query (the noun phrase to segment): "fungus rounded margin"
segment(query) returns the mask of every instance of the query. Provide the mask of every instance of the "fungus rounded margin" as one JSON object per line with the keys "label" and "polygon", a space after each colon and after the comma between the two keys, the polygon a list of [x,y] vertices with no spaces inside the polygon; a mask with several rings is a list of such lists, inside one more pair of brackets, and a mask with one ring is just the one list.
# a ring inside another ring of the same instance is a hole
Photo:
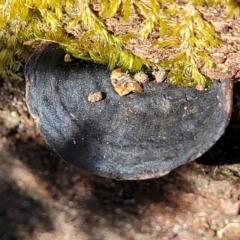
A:
{"label": "fungus rounded margin", "polygon": [[[43,44],[36,50],[27,64],[25,70],[28,109],[37,121],[38,128],[49,146],[65,160],[85,170],[101,176],[117,179],[144,179],[162,176],[177,167],[197,158],[210,148],[220,137],[224,132],[230,118],[232,103],[232,83],[228,80],[220,82],[215,81],[213,86],[204,91],[198,91],[193,88],[166,87],[165,83],[150,82],[144,85],[144,92],[121,97],[114,91],[110,81],[110,72],[106,66],[80,60],[74,60],[70,62],[64,61],[65,51],[56,44]],[[93,104],[87,99],[90,92],[106,92],[106,98]]]}

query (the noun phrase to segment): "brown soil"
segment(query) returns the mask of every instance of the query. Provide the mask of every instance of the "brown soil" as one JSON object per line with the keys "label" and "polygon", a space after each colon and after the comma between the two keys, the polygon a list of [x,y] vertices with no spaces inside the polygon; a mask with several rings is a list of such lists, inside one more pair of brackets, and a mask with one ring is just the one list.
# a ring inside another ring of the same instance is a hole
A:
{"label": "brown soil", "polygon": [[[196,63],[198,66],[201,73],[208,78],[218,80],[231,79],[235,80],[240,78],[240,18],[234,19],[229,19],[227,11],[225,8],[214,8],[206,5],[201,7],[199,5],[197,8],[201,13],[203,18],[214,26],[216,30],[216,37],[222,40],[221,46],[216,49],[212,49],[206,50],[209,55],[212,59],[215,65],[215,68],[209,69],[204,67],[201,61]],[[124,47],[138,57],[150,60],[157,63],[166,59],[172,59],[179,54],[179,49],[169,48],[160,48],[155,43],[160,37],[164,39],[166,36],[160,36],[158,29],[154,29],[149,35],[147,39],[144,39],[139,36],[139,32],[143,27],[145,23],[144,17],[132,8],[133,12],[127,22],[123,21],[120,11],[114,17],[108,18],[104,21],[106,27],[109,32],[115,36],[128,34],[130,33],[134,35],[134,37],[124,43]],[[99,0],[91,0],[91,6],[94,12],[97,16],[101,10],[101,5]],[[85,30],[81,28],[75,29],[74,31],[66,26],[66,31],[77,38],[81,36]],[[176,10],[182,8],[182,5],[177,1],[171,4],[171,6],[175,6]]]}
{"label": "brown soil", "polygon": [[[223,80],[226,79],[236,79],[240,78],[240,18],[236,19],[228,19],[226,9],[217,9],[205,6],[206,7],[198,7],[198,9],[201,13],[204,19],[211,23],[215,27],[218,38],[222,40],[221,46],[208,52],[216,66],[212,69],[206,69],[200,64],[199,66],[200,70],[203,74],[211,79]],[[159,48],[153,43],[160,37],[158,31],[154,31],[149,35],[148,39],[142,39],[137,37],[129,40],[125,45],[125,48],[129,50],[137,56],[150,59],[154,62],[158,62],[164,59],[171,59],[178,55],[178,49],[173,49]],[[144,24],[144,21],[140,15],[135,13],[131,15],[129,22],[123,22],[120,14],[112,18],[105,20],[106,27],[113,35],[120,35],[130,33],[138,34]]]}
{"label": "brown soil", "polygon": [[24,82],[20,82],[10,79],[0,80],[0,208],[0,240],[16,239],[57,240],[68,239],[95,240],[115,239],[143,240],[174,239],[239,239],[240,233],[240,115],[240,84],[236,83],[234,93],[234,109],[231,122],[226,132],[216,145],[197,161],[185,165],[158,179],[139,181],[119,181],[111,180],[92,175],[66,163],[50,150],[38,132],[32,119],[29,115],[24,100]]}

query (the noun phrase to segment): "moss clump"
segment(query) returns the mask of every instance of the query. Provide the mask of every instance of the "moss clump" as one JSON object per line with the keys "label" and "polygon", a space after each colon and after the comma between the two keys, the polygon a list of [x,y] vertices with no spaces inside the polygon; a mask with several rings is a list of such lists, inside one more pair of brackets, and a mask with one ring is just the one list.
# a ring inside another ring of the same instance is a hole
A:
{"label": "moss clump", "polygon": [[[156,0],[101,0],[97,1],[83,0],[79,1],[73,0],[12,0],[8,1],[0,0],[0,72],[1,76],[12,75],[17,76],[16,74],[22,65],[21,63],[27,60],[32,48],[44,41],[52,41],[58,43],[75,57],[108,64],[110,68],[119,67],[133,71],[138,71],[145,66],[149,68],[159,66],[166,68],[169,72],[168,76],[174,84],[183,85],[206,85],[207,81],[198,68],[199,63],[210,69],[214,65],[207,53],[207,49],[218,47],[221,42],[211,24],[203,19],[197,8],[198,5],[205,5],[227,8],[229,17],[238,17],[240,13],[239,4],[234,0],[194,0],[190,1]],[[122,21],[127,22],[133,13],[141,14],[144,24],[137,37],[147,39],[153,31],[158,31],[159,37],[154,44],[160,48],[177,49],[178,55],[171,59],[164,59],[157,63],[152,60],[135,55],[124,47],[126,42],[137,35],[132,33],[117,36],[108,31],[105,24],[105,20],[116,15],[121,15]],[[95,11],[93,6],[99,6],[100,11]]]}

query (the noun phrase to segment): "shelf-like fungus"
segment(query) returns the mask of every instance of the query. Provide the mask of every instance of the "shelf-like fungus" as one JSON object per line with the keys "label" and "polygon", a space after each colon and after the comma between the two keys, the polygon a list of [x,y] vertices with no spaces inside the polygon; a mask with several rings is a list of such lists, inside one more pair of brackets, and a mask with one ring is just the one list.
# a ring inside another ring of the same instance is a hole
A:
{"label": "shelf-like fungus", "polygon": [[[36,50],[27,64],[25,71],[27,86],[27,104],[30,112],[36,121],[39,129],[49,146],[67,161],[85,170],[101,176],[117,179],[144,179],[162,176],[177,167],[197,158],[211,147],[224,132],[230,118],[232,101],[232,83],[228,80],[220,82],[215,81],[213,85],[205,90],[199,91],[193,88],[183,88],[172,86],[168,86],[166,82],[160,83],[153,81],[143,84],[143,92],[137,92],[121,97],[115,92],[110,79],[110,72],[106,66],[80,60],[64,61],[65,51],[54,44],[43,44]],[[106,97],[100,101],[94,102],[88,101],[89,93],[106,92]]]}

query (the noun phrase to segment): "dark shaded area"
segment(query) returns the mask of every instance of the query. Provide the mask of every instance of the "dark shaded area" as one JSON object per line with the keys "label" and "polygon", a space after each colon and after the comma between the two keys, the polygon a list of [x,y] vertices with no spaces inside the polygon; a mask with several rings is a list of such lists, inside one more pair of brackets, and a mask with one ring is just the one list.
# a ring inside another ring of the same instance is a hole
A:
{"label": "dark shaded area", "polygon": [[24,239],[27,235],[30,239],[33,232],[36,228],[42,231],[47,232],[53,230],[52,220],[48,216],[48,211],[39,200],[35,200],[27,195],[12,181],[5,176],[5,180],[2,175],[0,178],[1,179],[0,186],[0,240],[15,240]]}
{"label": "dark shaded area", "polygon": [[[81,179],[92,187],[96,197],[98,198],[100,204],[105,204],[106,197],[107,199],[109,194],[112,196],[108,199],[107,205],[122,203],[123,200],[129,200],[132,198],[140,199],[149,201],[153,201],[156,196],[158,200],[169,202],[170,199],[167,198],[164,193],[167,184],[171,184],[175,186],[176,189],[185,189],[186,192],[191,192],[187,183],[182,179],[178,179],[178,183],[175,182],[178,169],[163,177],[156,179],[136,181],[121,181],[104,178],[86,172],[68,163],[61,159],[46,146],[42,146],[32,139],[27,142],[22,142],[20,138],[14,144],[15,151],[11,148],[9,149],[15,156],[19,157],[24,164],[35,174],[49,182],[51,187],[55,186],[59,194],[63,194],[69,190],[67,187],[72,185],[76,182],[75,177],[78,176],[76,181],[81,181]],[[119,190],[123,191],[119,196]],[[106,194],[102,194],[102,192],[106,192]],[[92,206],[90,202],[88,206]]]}
{"label": "dark shaded area", "polygon": [[[220,83],[216,83],[204,91],[199,91],[193,88],[180,88],[175,86],[167,87],[154,81],[144,85],[144,92],[139,94],[133,94],[123,97],[118,96],[114,91],[109,78],[110,73],[106,66],[77,60],[71,62],[64,62],[65,51],[54,44],[46,44],[39,47],[27,64],[25,73],[27,85],[27,103],[31,114],[35,118],[41,133],[51,148],[67,161],[85,170],[101,176],[116,179],[128,180],[147,179],[164,175],[173,169],[195,159],[206,151],[217,141],[224,131],[228,123],[231,109],[232,95],[232,89],[231,82],[227,80]],[[88,93],[106,91],[108,98],[96,103],[92,103],[87,100]]]}
{"label": "dark shaded area", "polygon": [[240,163],[240,82],[237,82],[234,86],[234,87],[233,110],[231,120],[224,134],[215,145],[200,158],[197,160],[197,164],[198,163],[209,165],[225,165],[229,164]]}
{"label": "dark shaded area", "polygon": [[[116,232],[124,237],[128,232],[122,227],[130,224],[137,231],[142,232],[141,218],[143,214],[147,214],[152,204],[156,203],[161,205],[163,209],[171,207],[177,211],[178,208],[182,209],[183,205],[178,200],[178,194],[182,194],[182,192],[189,193],[193,191],[189,183],[177,173],[182,169],[177,169],[169,174],[158,179],[135,181],[120,181],[108,179],[93,175],[82,170],[62,160],[46,146],[42,146],[32,139],[26,142],[20,139],[14,142],[14,150],[12,144],[7,151],[11,152],[23,162],[32,173],[47,183],[47,189],[51,195],[52,199],[60,203],[63,197],[68,199],[63,204],[67,206],[69,201],[74,202],[74,207],[78,212],[77,216],[72,217],[69,209],[67,214],[68,216],[66,221],[74,221],[79,229],[89,235],[90,239],[106,239],[95,236],[91,229],[96,228],[101,228],[103,224],[108,230],[114,228]],[[82,191],[87,193],[91,188],[91,194],[87,197],[83,195]],[[167,213],[164,210],[162,214]],[[101,223],[104,219],[104,224]]]}

